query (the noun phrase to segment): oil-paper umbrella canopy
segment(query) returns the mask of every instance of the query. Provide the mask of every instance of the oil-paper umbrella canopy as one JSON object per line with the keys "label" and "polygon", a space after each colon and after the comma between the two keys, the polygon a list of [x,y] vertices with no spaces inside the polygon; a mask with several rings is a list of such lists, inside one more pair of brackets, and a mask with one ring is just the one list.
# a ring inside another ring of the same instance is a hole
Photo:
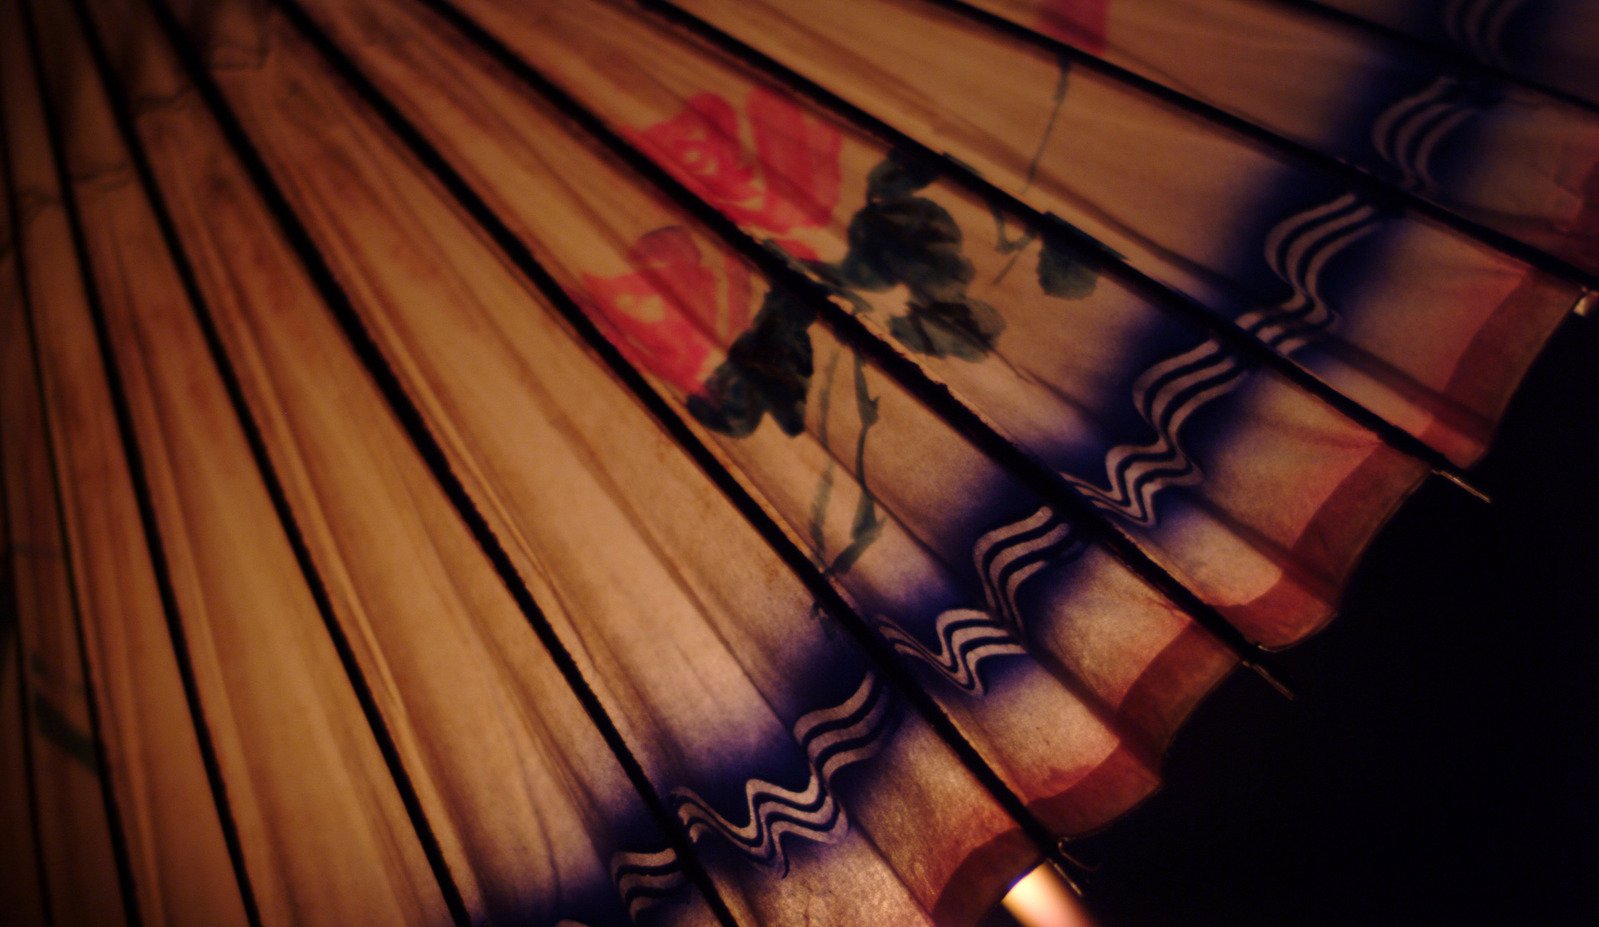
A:
{"label": "oil-paper umbrella canopy", "polygon": [[974,925],[1040,861],[1073,875],[1069,839],[1105,825],[1157,788],[1161,755],[1186,714],[1233,668],[1251,668],[1328,622],[1359,553],[1407,494],[1432,473],[1462,483],[1539,348],[1594,282],[1599,117],[1509,50],[1573,3],[1454,3],[1504,37],[1489,69],[1351,15],[1266,0],[739,0],[492,2],[488,0],[3,0],[6,237],[0,372],[7,561],[0,908],[12,924]]}

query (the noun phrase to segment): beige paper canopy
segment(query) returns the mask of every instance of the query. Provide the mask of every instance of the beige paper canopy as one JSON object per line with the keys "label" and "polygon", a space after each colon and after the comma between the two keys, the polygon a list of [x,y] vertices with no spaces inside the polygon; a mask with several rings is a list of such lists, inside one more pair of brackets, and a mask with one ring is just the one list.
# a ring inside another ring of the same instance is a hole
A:
{"label": "beige paper canopy", "polygon": [[488,3],[484,0],[2,0],[6,237],[0,257],[0,450],[9,581],[0,708],[0,907],[15,924],[978,925],[1026,872],[1010,908],[1034,926],[1076,923],[1070,839],[1105,826],[1156,789],[1170,738],[1204,694],[1240,665],[1276,685],[1268,656],[1326,625],[1365,546],[1411,491],[1435,473],[1462,485],[1536,353],[1594,284],[1599,116],[1531,76],[1416,56],[1375,27],[1261,0],[867,0]]}

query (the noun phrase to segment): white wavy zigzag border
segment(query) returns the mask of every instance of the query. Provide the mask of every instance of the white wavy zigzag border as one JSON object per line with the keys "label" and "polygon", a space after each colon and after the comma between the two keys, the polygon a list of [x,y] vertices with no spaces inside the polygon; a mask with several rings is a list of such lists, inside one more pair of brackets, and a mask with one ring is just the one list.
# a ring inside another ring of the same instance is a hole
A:
{"label": "white wavy zigzag border", "polygon": [[[713,830],[755,864],[786,871],[787,861],[781,838],[789,833],[819,843],[835,843],[847,830],[847,817],[832,795],[829,782],[840,769],[878,753],[889,701],[878,676],[869,672],[851,696],[839,705],[810,712],[794,723],[793,736],[806,755],[811,774],[804,788],[796,790],[753,777],[745,785],[745,824],[734,823],[689,788],[672,792],[691,840]],[[1025,653],[1019,641],[1023,626],[1016,598],[1023,584],[1052,561],[1079,553],[1085,545],[1047,505],[1015,522],[990,530],[974,544],[973,558],[984,587],[986,610],[959,608],[943,611],[935,622],[936,652],[886,618],[878,617],[878,626],[896,651],[923,661],[967,693],[980,696],[986,692],[978,668],[988,658]],[[1234,389],[1245,371],[1215,338],[1153,365],[1135,381],[1133,402],[1158,436],[1147,444],[1117,446],[1106,455],[1110,491],[1067,475],[1101,506],[1139,524],[1155,524],[1154,499],[1166,487],[1197,482],[1201,471],[1180,443],[1178,432],[1199,408]],[[1321,275],[1333,257],[1378,227],[1377,210],[1348,194],[1285,219],[1266,238],[1269,265],[1293,288],[1295,295],[1280,305],[1240,316],[1240,326],[1285,352],[1307,343],[1335,320],[1321,292]],[[620,852],[612,857],[611,875],[632,917],[681,887],[687,881],[676,854],[669,848],[652,852]]]}

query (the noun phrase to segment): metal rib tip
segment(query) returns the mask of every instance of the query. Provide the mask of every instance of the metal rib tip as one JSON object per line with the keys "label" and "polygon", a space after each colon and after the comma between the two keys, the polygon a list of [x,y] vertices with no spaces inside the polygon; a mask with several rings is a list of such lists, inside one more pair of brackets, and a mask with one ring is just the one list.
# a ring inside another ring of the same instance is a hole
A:
{"label": "metal rib tip", "polygon": [[1472,497],[1485,504],[1492,504],[1492,498],[1484,491],[1476,487],[1459,471],[1451,467],[1435,467],[1432,472],[1447,481],[1463,490]]}
{"label": "metal rib tip", "polygon": [[1080,873],[1093,873],[1099,871],[1100,866],[1096,864],[1090,864],[1070,851],[1070,838],[1063,837],[1056,842],[1056,848],[1062,859]]}
{"label": "metal rib tip", "polygon": [[1250,659],[1243,660],[1243,666],[1251,670],[1281,696],[1289,701],[1295,701],[1297,697],[1293,690],[1260,662]]}
{"label": "metal rib tip", "polygon": [[1081,899],[1085,897],[1084,889],[1080,884],[1070,873],[1066,871],[1066,867],[1051,859],[1048,864],[1055,874],[1077,898]]}

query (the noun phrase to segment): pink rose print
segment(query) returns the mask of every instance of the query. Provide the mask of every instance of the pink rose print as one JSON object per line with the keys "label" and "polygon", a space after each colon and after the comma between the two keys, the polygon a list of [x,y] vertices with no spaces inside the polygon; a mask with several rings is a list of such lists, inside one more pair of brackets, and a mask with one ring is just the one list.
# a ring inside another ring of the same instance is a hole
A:
{"label": "pink rose print", "polygon": [[1039,28],[1047,34],[1080,49],[1095,54],[1103,53],[1107,44],[1107,25],[1110,0],[1044,0],[1040,5]]}
{"label": "pink rose print", "polygon": [[698,390],[722,354],[718,339],[728,342],[749,323],[751,294],[748,273],[741,261],[729,255],[722,255],[724,287],[718,287],[718,274],[704,263],[696,241],[682,228],[673,226],[646,233],[626,255],[635,272],[609,277],[582,275],[594,316],[629,361],[689,394]]}
{"label": "pink rose print", "polygon": [[[747,230],[774,236],[828,224],[840,195],[839,131],[770,90],[756,88],[748,97],[744,115],[754,147],[751,152],[742,140],[739,114],[727,100],[711,92],[693,96],[679,115],[629,135],[635,144],[702,198]],[[700,390],[732,341],[751,324],[751,285],[745,265],[732,255],[719,255],[724,286],[719,288],[717,271],[706,264],[693,238],[680,227],[668,227],[645,234],[626,255],[635,272],[612,277],[582,276],[594,316],[630,361],[690,395]],[[777,237],[777,243],[796,258],[815,260],[815,251],[802,242]]]}
{"label": "pink rose print", "polygon": [[[640,149],[671,172],[698,195],[742,227],[779,236],[801,228],[826,226],[840,195],[840,132],[826,121],[814,117],[776,93],[760,87],[750,93],[745,108],[754,152],[747,148],[741,135],[739,115],[730,103],[716,94],[704,93],[692,97],[678,116],[631,134]],[[797,256],[808,256],[810,250],[796,243],[778,242]]]}

